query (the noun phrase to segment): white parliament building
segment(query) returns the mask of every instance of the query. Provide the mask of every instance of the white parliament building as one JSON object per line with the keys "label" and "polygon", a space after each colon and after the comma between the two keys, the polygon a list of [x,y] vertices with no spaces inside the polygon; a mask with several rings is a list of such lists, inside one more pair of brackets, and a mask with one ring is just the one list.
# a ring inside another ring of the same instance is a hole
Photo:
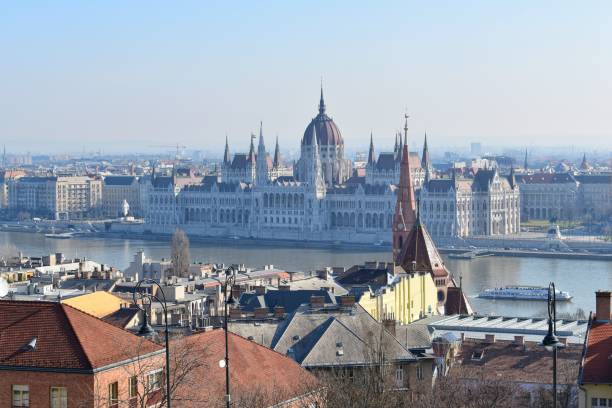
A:
{"label": "white parliament building", "polygon": [[[310,241],[369,243],[389,243],[399,178],[402,147],[407,141],[407,124],[402,135],[397,135],[394,151],[375,156],[372,140],[364,176],[354,175],[351,161],[345,155],[343,138],[338,127],[328,115],[321,90],[318,113],[307,126],[301,141],[301,156],[289,173],[281,164],[277,139],[273,157],[268,154],[261,126],[256,146],[252,136],[249,152],[231,155],[227,141],[219,174],[196,178],[187,170],[177,170],[171,175],[154,175],[141,186],[141,203],[145,216],[144,231],[154,233],[171,233],[178,226],[190,235]],[[414,152],[409,155],[411,181],[419,199],[421,215],[433,237],[459,237],[513,234],[519,231],[520,212],[519,191],[513,176],[502,176],[495,170],[480,170],[471,177],[436,178],[430,162],[426,139],[421,159]]]}

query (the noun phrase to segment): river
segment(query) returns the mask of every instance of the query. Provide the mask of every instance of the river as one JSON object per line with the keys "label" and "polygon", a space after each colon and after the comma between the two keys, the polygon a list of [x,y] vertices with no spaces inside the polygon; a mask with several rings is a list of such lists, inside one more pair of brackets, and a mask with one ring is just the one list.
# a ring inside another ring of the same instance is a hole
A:
{"label": "river", "polygon": [[[528,285],[547,286],[550,281],[554,281],[558,289],[568,291],[575,297],[569,302],[558,302],[557,309],[558,314],[573,314],[580,308],[587,313],[595,307],[594,290],[612,288],[612,262],[556,259],[501,257],[485,257],[471,260],[445,259],[447,267],[457,280],[461,276],[464,290],[470,298],[474,308],[478,313],[530,317],[546,315],[546,302],[522,301],[494,301],[476,298],[477,294],[485,288],[510,285]],[[191,260],[206,262],[229,263],[243,263],[253,267],[260,267],[265,264],[272,264],[291,271],[310,270],[327,266],[349,266],[369,260],[389,260],[390,252],[362,249],[330,249],[269,246],[245,245],[238,240],[233,242],[218,244],[211,242],[191,242]],[[49,239],[40,234],[16,232],[0,232],[0,246],[12,244],[26,255],[31,256],[62,252],[69,257],[83,257],[120,268],[126,268],[137,250],[143,248],[147,257],[154,259],[168,258],[170,254],[169,243],[135,239],[103,238]]]}

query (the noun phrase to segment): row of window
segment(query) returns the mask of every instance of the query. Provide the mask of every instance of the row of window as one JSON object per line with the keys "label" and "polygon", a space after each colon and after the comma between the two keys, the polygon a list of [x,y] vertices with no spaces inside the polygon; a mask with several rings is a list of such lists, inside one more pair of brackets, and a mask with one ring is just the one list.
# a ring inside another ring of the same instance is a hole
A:
{"label": "row of window", "polygon": [[[12,385],[12,407],[30,407],[30,391],[28,385]],[[67,408],[67,391],[66,387],[50,387],[49,400],[50,404],[50,408]]]}

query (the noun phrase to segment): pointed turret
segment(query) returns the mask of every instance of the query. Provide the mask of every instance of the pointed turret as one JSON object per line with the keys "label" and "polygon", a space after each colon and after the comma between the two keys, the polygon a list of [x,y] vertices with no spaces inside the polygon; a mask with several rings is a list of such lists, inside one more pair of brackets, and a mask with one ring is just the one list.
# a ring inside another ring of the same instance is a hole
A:
{"label": "pointed turret", "polygon": [[260,122],[260,127],[258,149],[256,160],[257,161],[256,174],[256,181],[258,185],[263,185],[267,183],[269,179],[267,157],[267,153],[265,147],[262,122]]}
{"label": "pointed turret", "polygon": [[399,149],[398,135],[396,131],[395,137],[394,152],[394,158],[397,160]]}
{"label": "pointed turret", "polygon": [[509,179],[510,186],[513,190],[515,188],[516,184],[516,180],[514,166],[512,163],[510,170]]}
{"label": "pointed turret", "polygon": [[526,148],[525,150],[524,161],[523,168],[526,172],[528,169],[528,152]]}
{"label": "pointed turret", "polygon": [[580,170],[586,171],[589,170],[590,166],[588,162],[586,157],[586,153],[583,153],[583,156],[582,161],[580,166]]}
{"label": "pointed turret", "polygon": [[323,90],[323,86],[321,82],[320,104],[319,102],[319,113],[322,114],[320,115],[325,114],[325,109],[326,109],[324,101]]}
{"label": "pointed turret", "polygon": [[230,164],[231,160],[229,147],[228,138],[227,134],[226,133],[225,149],[224,151],[223,164],[227,164],[226,165]]}
{"label": "pointed turret", "polygon": [[256,156],[255,152],[254,141],[256,137],[252,132],[250,137],[251,137],[249,153],[247,159],[250,163],[254,164],[256,160]]}
{"label": "pointed turret", "polygon": [[425,132],[424,140],[422,156],[421,165],[423,169],[427,172],[431,171],[431,164],[429,154],[427,139],[427,135]]}
{"label": "pointed turret", "polygon": [[375,163],[375,157],[373,139],[373,135],[371,131],[371,135],[370,144],[368,158],[368,165],[373,166]]}
{"label": "pointed turret", "polygon": [[407,123],[408,115],[405,115],[404,139],[400,168],[400,182],[398,187],[393,229],[393,259],[397,262],[402,247],[416,220],[416,215],[415,198],[410,169],[408,145],[407,140],[407,132],[408,128]]}
{"label": "pointed turret", "polygon": [[274,157],[273,162],[273,167],[275,168],[279,168],[280,166],[280,153],[278,136],[277,134],[276,140]]}

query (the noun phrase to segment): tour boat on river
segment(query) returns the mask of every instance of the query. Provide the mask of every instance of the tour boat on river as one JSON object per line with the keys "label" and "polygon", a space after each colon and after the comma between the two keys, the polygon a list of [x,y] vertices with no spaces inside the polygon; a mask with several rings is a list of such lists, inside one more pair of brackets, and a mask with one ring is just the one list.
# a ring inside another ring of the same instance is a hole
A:
{"label": "tour boat on river", "polygon": [[[519,300],[539,300],[546,301],[548,298],[548,288],[532,286],[506,286],[508,287],[487,289],[478,295],[479,298],[490,299]],[[568,301],[572,299],[572,297],[569,292],[556,290],[555,295],[557,301]]]}

